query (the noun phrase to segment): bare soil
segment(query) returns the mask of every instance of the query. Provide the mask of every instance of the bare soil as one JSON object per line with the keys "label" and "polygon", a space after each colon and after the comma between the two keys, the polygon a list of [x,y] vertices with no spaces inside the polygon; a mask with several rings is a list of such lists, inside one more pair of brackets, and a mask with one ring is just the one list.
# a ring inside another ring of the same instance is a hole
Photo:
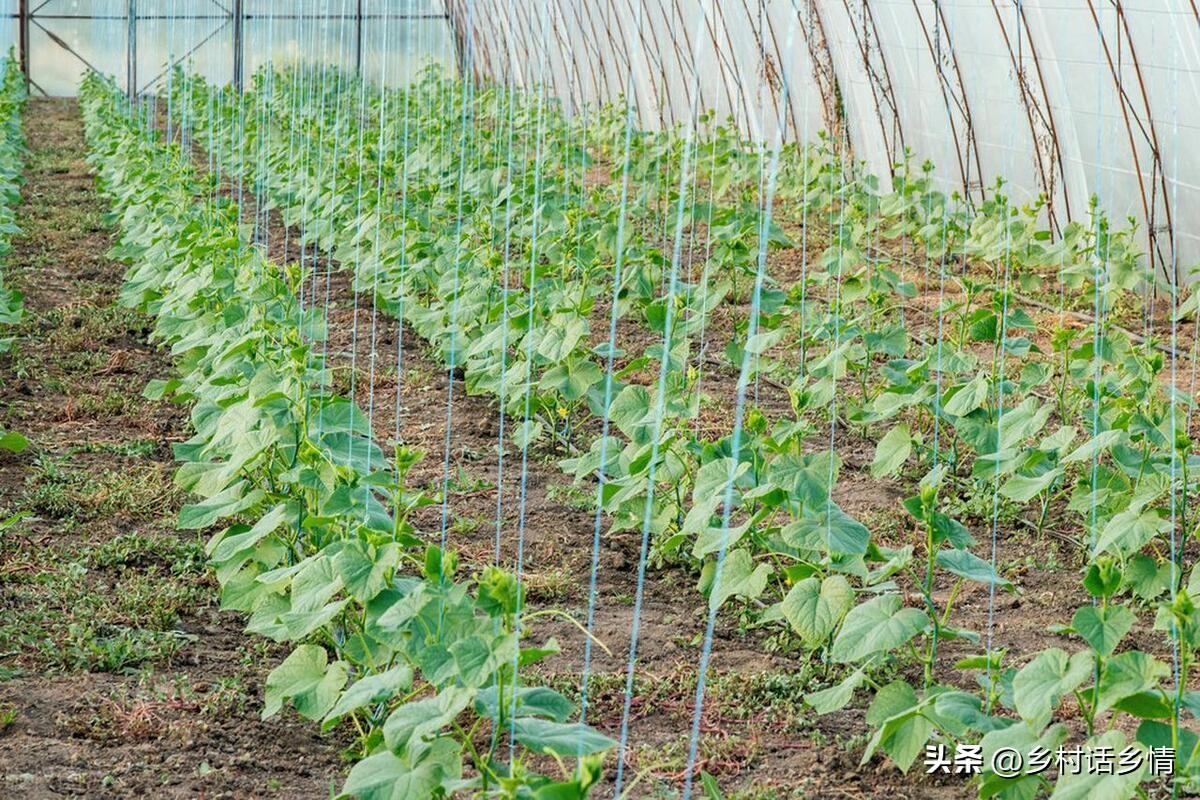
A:
{"label": "bare soil", "polygon": [[[26,119],[31,152],[19,240],[5,275],[26,293],[27,317],[3,363],[3,425],[28,434],[35,445],[20,456],[0,455],[0,508],[28,515],[0,534],[0,797],[326,797],[344,774],[341,731],[322,736],[315,725],[288,715],[260,722],[262,679],[285,653],[243,633],[238,615],[220,613],[197,541],[173,529],[173,513],[183,499],[171,487],[171,443],[188,435],[184,411],[139,397],[146,380],[171,374],[170,362],[147,342],[151,321],[113,307],[122,268],[104,257],[112,237],[102,220],[105,205],[87,172],[78,109],[69,101],[33,101]],[[573,488],[556,464],[566,453],[535,449],[527,457],[500,436],[500,417],[489,399],[469,396],[459,374],[448,373],[416,335],[353,291],[346,270],[320,271],[312,296],[330,301],[328,356],[339,386],[370,412],[381,445],[397,438],[428,452],[410,479],[434,494],[448,488],[448,542],[474,568],[496,561],[521,569],[534,609],[559,609],[585,622],[589,603],[595,518],[589,508],[590,487]],[[748,798],[955,798],[973,795],[964,779],[902,775],[888,763],[858,764],[866,732],[863,704],[817,719],[801,704],[802,693],[839,679],[767,629],[752,629],[729,610],[719,618],[701,728],[699,766],[716,776],[727,795]],[[626,770],[635,797],[674,797],[684,778],[706,607],[688,567],[650,564],[640,607]],[[1015,665],[1059,638],[1046,633],[1049,622],[1067,622],[1080,599],[1077,554],[1064,539],[1041,539],[1013,522],[997,529],[997,564],[1022,592],[997,596],[995,638]],[[635,615],[641,542],[637,532],[610,536],[603,520],[596,576],[593,632],[604,646],[593,649],[588,720],[613,736],[619,734]],[[838,432],[837,449],[844,462],[834,499],[891,547],[923,542],[897,506],[910,487],[868,475],[875,444],[853,430]],[[536,639],[557,638],[563,652],[544,665],[542,678],[570,695],[578,693],[585,640],[576,626],[560,617],[541,617],[534,626]],[[720,399],[701,421],[706,431],[728,428],[728,403],[737,376],[715,367],[705,389]],[[985,631],[990,617],[987,589],[975,586],[960,595],[952,624]],[[260,238],[273,258],[296,258],[298,235],[271,213]],[[939,679],[962,683],[953,661],[980,648],[954,641],[946,645]],[[716,353],[744,308],[734,304],[714,316],[713,348]],[[785,283],[799,268],[795,253],[778,255],[771,269]],[[784,412],[787,394],[764,382],[758,403]],[[433,536],[441,529],[441,509],[434,505],[416,521]],[[622,341],[648,343],[644,329],[623,320]],[[971,525],[984,555],[992,532],[976,518]],[[251,192],[245,191],[247,221],[257,218]],[[913,310],[934,309],[933,298],[918,298]],[[616,756],[605,765],[610,787]],[[1136,644],[1154,648],[1149,631]]]}
{"label": "bare soil", "polygon": [[26,316],[4,361],[0,401],[4,427],[24,433],[33,443],[22,455],[0,455],[0,509],[25,516],[0,533],[0,798],[114,797],[195,798],[327,797],[344,772],[338,735],[322,737],[316,727],[296,718],[259,719],[263,679],[284,653],[244,634],[239,615],[218,613],[216,589],[203,564],[202,541],[174,530],[173,516],[182,499],[171,486],[171,443],[186,437],[187,421],[183,408],[142,400],[140,392],[150,378],[170,376],[171,363],[147,341],[151,320],[115,306],[123,267],[104,256],[113,241],[102,217],[106,207],[87,169],[80,113],[72,100],[32,100],[25,118],[30,151],[19,222],[24,230],[5,266],[5,278],[25,294]]}

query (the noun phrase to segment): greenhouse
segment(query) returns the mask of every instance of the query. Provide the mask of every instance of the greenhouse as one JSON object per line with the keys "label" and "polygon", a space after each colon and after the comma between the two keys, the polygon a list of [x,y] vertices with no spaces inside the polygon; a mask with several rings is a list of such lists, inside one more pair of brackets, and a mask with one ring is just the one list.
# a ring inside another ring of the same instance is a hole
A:
{"label": "greenhouse", "polygon": [[2,0],[0,87],[0,798],[432,798],[784,800],[803,798],[1173,798],[1200,792],[1200,149],[1200,5],[1179,0]]}

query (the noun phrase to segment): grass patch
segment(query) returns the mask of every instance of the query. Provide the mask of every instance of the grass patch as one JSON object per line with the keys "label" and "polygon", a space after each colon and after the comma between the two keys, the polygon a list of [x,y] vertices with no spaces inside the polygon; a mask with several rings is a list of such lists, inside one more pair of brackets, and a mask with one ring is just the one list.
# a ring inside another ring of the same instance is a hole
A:
{"label": "grass patch", "polygon": [[157,515],[164,507],[173,507],[180,494],[163,468],[147,468],[135,470],[106,470],[96,473],[76,467],[67,459],[44,457],[38,460],[35,470],[27,479],[21,499],[21,509],[36,515],[65,521],[84,522],[107,516],[138,518]]}
{"label": "grass patch", "polygon": [[9,535],[0,540],[0,565],[4,573],[3,602],[11,610],[0,623],[0,655],[23,668],[123,672],[143,664],[169,662],[193,638],[179,627],[182,617],[213,606],[213,595],[200,542],[168,536],[150,537],[126,533],[92,546],[53,545],[38,549],[17,546],[28,537]]}

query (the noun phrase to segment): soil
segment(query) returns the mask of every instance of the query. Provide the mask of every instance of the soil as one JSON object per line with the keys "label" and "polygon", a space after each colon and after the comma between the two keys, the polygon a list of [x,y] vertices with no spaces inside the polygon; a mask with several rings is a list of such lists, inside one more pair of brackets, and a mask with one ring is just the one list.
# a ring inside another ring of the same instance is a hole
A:
{"label": "soil", "polygon": [[[243,633],[239,615],[220,612],[198,541],[174,530],[173,513],[184,500],[171,487],[171,443],[187,437],[187,417],[181,408],[140,399],[146,381],[171,374],[170,361],[150,344],[151,321],[115,307],[122,267],[103,256],[113,239],[102,218],[105,206],[87,171],[78,109],[72,101],[34,101],[26,117],[31,151],[20,221],[24,229],[5,275],[26,294],[27,315],[3,364],[4,427],[26,433],[34,444],[20,456],[0,455],[0,516],[27,514],[0,535],[0,797],[326,797],[345,775],[343,730],[322,735],[316,725],[287,714],[260,722],[263,678],[286,652]],[[330,299],[328,357],[338,385],[370,412],[381,445],[395,438],[429,453],[410,475],[411,484],[447,494],[448,542],[471,568],[496,561],[521,569],[534,611],[558,609],[583,622],[588,616],[595,518],[588,508],[590,487],[573,488],[556,463],[567,453],[533,449],[527,458],[500,437],[500,417],[489,399],[472,396],[412,332],[354,292],[345,269],[319,272],[313,296]],[[866,732],[863,703],[818,719],[802,705],[801,695],[836,678],[765,629],[748,628],[731,610],[718,618],[701,727],[699,763],[731,797],[952,798],[973,796],[965,779],[927,779],[918,763],[907,777],[879,759],[858,765]],[[588,721],[611,735],[619,735],[635,617],[638,631],[625,778],[633,797],[674,796],[683,782],[706,610],[693,570],[677,565],[648,565],[638,612],[640,533],[609,534],[602,521],[593,613],[598,646],[592,650]],[[1076,550],[1018,527],[997,530],[997,564],[1021,585],[1021,593],[997,595],[995,638],[1014,665],[1059,639],[1045,631],[1050,622],[1066,622],[1079,599]],[[838,431],[838,451],[844,463],[833,499],[890,546],[921,545],[919,533],[897,512],[906,485],[868,476],[875,444],[853,430]],[[543,665],[541,678],[573,697],[578,691],[586,641],[576,625],[560,616],[542,616],[534,624],[536,639],[556,638],[563,651]],[[258,237],[272,257],[295,257],[299,232],[286,229],[275,212],[259,216],[247,190],[244,218],[267,220]],[[706,373],[706,391],[720,398],[701,422],[706,430],[728,430],[728,402],[737,376],[724,367]],[[951,623],[982,632],[990,619],[986,587],[968,588],[960,596]],[[966,680],[951,664],[980,647],[959,641],[946,643],[938,677],[950,683]],[[733,303],[713,317],[714,354],[745,308]],[[759,404],[786,412],[786,393],[764,381]],[[438,533],[443,509],[433,505],[415,521],[422,530]],[[626,319],[621,335],[636,343],[647,333]],[[777,259],[782,281],[795,269],[795,254]],[[154,596],[153,615],[129,600]],[[614,755],[598,796],[613,786]],[[971,525],[984,549],[992,531]],[[1136,644],[1162,649],[1148,631]]]}
{"label": "soil", "polygon": [[[499,414],[489,398],[469,395],[459,372],[449,373],[424,341],[353,288],[349,271],[321,256],[309,297],[328,314],[328,341],[322,346],[339,392],[352,392],[360,407],[368,412],[381,446],[395,438],[428,454],[410,473],[410,483],[436,494],[448,487],[448,545],[458,551],[469,568],[480,568],[497,560],[515,570],[520,547],[522,576],[533,610],[558,609],[583,622],[587,619],[595,517],[586,507],[590,485],[575,490],[556,463],[568,453],[534,448],[524,464],[519,449],[506,440],[500,472]],[[800,704],[800,692],[814,689],[809,659],[770,652],[769,630],[745,630],[731,613],[717,619],[697,767],[715,775],[725,790],[743,789],[755,797],[970,797],[966,782],[936,783],[876,762],[860,768],[857,755],[864,729],[862,706],[817,719]],[[615,738],[619,737],[634,618],[638,626],[634,696],[630,714],[625,781],[645,772],[633,797],[666,795],[681,786],[693,719],[697,672],[708,609],[695,587],[698,575],[678,565],[648,566],[640,612],[635,607],[640,533],[609,534],[603,521],[596,577],[593,634],[601,644],[592,649],[589,722]],[[563,652],[545,663],[541,678],[570,696],[578,696],[586,639],[571,621],[545,616],[535,623],[535,639],[555,638]],[[852,514],[891,511],[901,496],[899,487],[871,480],[864,472],[873,456],[873,445],[848,455],[850,476],[839,483],[837,501]],[[255,238],[267,243],[269,256],[296,255],[300,232],[286,228],[274,210]],[[415,520],[422,531],[440,531],[441,504],[429,507]],[[225,193],[242,198],[245,219],[259,220],[252,194],[226,182]],[[774,683],[782,680],[794,692],[789,702],[775,696]],[[611,790],[615,768],[610,758],[599,795]],[[715,374],[712,382],[731,388],[737,375]],[[496,539],[497,475],[500,479],[500,539]],[[786,407],[786,396],[777,392],[761,400]],[[626,332],[632,337],[645,330],[626,319]]]}
{"label": "soil", "polygon": [[88,171],[79,109],[72,100],[32,100],[25,117],[30,150],[18,222],[24,230],[5,266],[5,280],[25,294],[25,314],[5,363],[0,398],[5,428],[22,432],[32,441],[25,453],[0,456],[0,505],[8,515],[27,514],[0,534],[0,798],[111,797],[326,797],[344,773],[340,735],[322,736],[316,727],[294,717],[259,720],[264,675],[286,654],[244,635],[239,615],[218,612],[215,586],[203,566],[202,542],[174,531],[173,515],[182,499],[171,487],[171,443],[185,438],[187,422],[183,409],[140,398],[146,381],[171,374],[171,363],[148,342],[151,320],[115,306],[123,268],[105,256],[113,237],[102,218],[106,206]]}

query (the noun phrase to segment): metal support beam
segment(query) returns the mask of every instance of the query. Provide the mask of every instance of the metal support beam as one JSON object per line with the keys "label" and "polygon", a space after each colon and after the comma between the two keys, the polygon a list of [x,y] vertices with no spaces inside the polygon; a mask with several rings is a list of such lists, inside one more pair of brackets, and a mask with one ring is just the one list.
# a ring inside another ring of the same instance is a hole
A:
{"label": "metal support beam", "polygon": [[231,13],[233,24],[233,83],[236,90],[240,92],[244,87],[244,22],[245,18],[243,6],[243,0],[234,0]]}
{"label": "metal support beam", "polygon": [[356,27],[356,71],[359,76],[362,76],[363,66],[363,0],[357,0],[355,17]]}
{"label": "metal support beam", "polygon": [[19,0],[18,7],[18,35],[19,61],[28,86],[29,73],[28,8],[28,0]]}
{"label": "metal support beam", "polygon": [[127,28],[127,50],[126,54],[127,68],[127,91],[131,101],[137,97],[137,0],[127,0],[126,10]]}
{"label": "metal support beam", "polygon": [[28,91],[30,76],[29,53],[29,17],[28,0],[19,0],[18,7],[18,17],[19,59],[21,68],[25,78],[26,87]]}

